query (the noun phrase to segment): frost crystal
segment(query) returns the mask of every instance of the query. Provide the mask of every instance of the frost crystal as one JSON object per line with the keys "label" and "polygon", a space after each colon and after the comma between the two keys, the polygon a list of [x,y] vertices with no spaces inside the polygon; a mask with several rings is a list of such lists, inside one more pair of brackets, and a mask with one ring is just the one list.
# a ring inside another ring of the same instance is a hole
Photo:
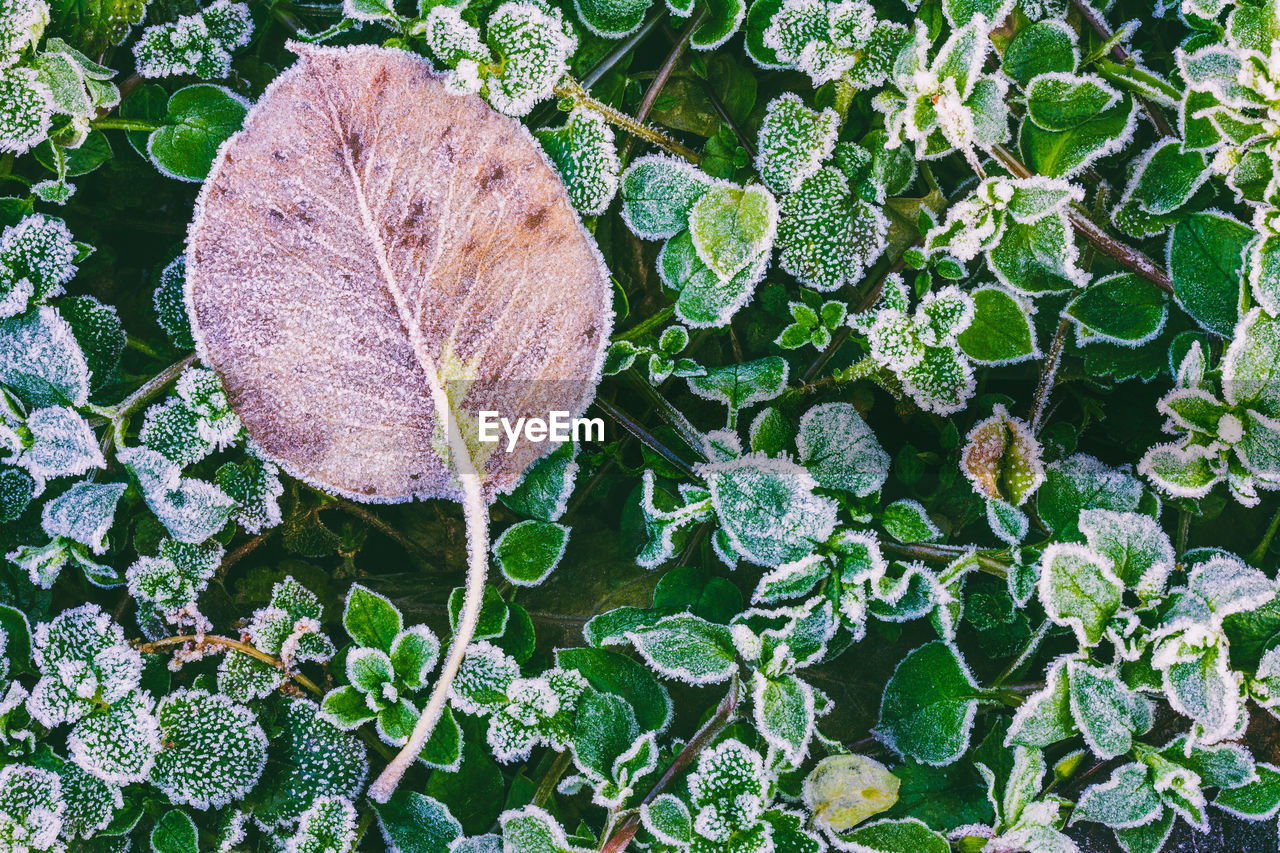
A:
{"label": "frost crystal", "polygon": [[163,745],[152,773],[152,781],[174,804],[186,804],[198,809],[220,808],[243,797],[256,785],[266,763],[267,744],[266,737],[253,712],[222,695],[212,695],[205,691],[183,689],[170,694],[160,703],[157,712]]}
{"label": "frost crystal", "polygon": [[47,0],[0,0],[0,68],[10,66],[19,59],[19,55],[29,47],[34,47],[38,41],[49,21],[50,9]]}
{"label": "frost crystal", "polygon": [[0,769],[0,845],[9,850],[36,853],[59,853],[66,848],[58,839],[63,827],[66,808],[63,798],[61,782],[56,774],[44,769],[18,764],[12,764]]}
{"label": "frost crystal", "polygon": [[160,545],[157,556],[142,556],[125,571],[130,593],[141,602],[147,602],[163,613],[172,613],[194,604],[221,562],[224,550],[220,543],[215,542],[193,545],[166,539]]}
{"label": "frost crystal", "polygon": [[42,215],[28,215],[16,225],[5,228],[0,238],[0,317],[14,316],[23,312],[31,301],[42,302],[61,294],[65,285],[75,274],[78,249],[64,222]]}
{"label": "frost crystal", "polygon": [[576,37],[558,9],[526,0],[517,0],[500,5],[488,19],[487,40],[495,52],[505,59],[500,75],[488,78],[486,91],[490,102],[495,109],[512,116],[525,116],[536,103],[551,96],[553,88],[568,68],[568,60],[578,44]]}
{"label": "frost crystal", "polygon": [[565,184],[574,207],[584,214],[596,215],[605,212],[617,189],[621,167],[614,141],[614,132],[602,118],[584,107],[577,107],[569,115],[564,126],[556,129],[542,129],[535,134],[555,166]]}
{"label": "frost crystal", "polygon": [[317,798],[308,810],[301,815],[297,831],[285,844],[285,853],[347,853],[354,849],[357,838],[355,806],[348,800],[342,797],[327,796]]}
{"label": "frost crystal", "polygon": [[841,124],[835,109],[827,108],[819,112],[810,111],[796,94],[787,93],[769,102],[758,136],[757,168],[765,182],[777,193],[795,192],[803,180],[816,172],[822,162],[831,156]]}
{"label": "frost crystal", "polygon": [[52,94],[35,69],[23,67],[12,67],[0,70],[0,152],[24,153],[45,139],[50,127],[53,111]]}
{"label": "frost crystal", "polygon": [[[857,88],[864,89],[879,85],[886,79],[899,48],[908,40],[906,28],[899,24],[877,22],[873,7],[862,0],[845,0],[839,3],[830,3],[825,0],[783,0],[763,34],[763,45],[773,52],[777,63],[795,68],[810,76],[814,85],[818,86],[844,76]],[[754,57],[759,61],[766,57]]]}
{"label": "frost crystal", "polygon": [[204,79],[224,78],[230,74],[231,52],[248,44],[252,33],[252,23],[247,4],[218,0],[200,13],[179,17],[176,21],[147,27],[133,47],[138,74],[149,78],[183,75],[194,75]]}

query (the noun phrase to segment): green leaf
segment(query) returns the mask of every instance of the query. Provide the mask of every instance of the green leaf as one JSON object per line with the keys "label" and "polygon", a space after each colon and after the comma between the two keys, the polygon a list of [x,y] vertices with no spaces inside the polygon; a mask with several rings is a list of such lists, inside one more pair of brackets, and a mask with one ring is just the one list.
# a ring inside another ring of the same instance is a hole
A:
{"label": "green leaf", "polygon": [[908,543],[934,542],[940,539],[942,535],[941,531],[929,517],[923,506],[916,500],[904,499],[893,502],[885,508],[881,520],[886,532],[901,542]]}
{"label": "green leaf", "polygon": [[1095,784],[1086,789],[1080,796],[1072,819],[1099,822],[1114,828],[1125,828],[1145,825],[1159,815],[1163,806],[1149,779],[1150,771],[1141,763],[1129,763],[1115,770],[1107,782]]}
{"label": "green leaf", "polygon": [[1005,73],[1024,88],[1038,75],[1048,73],[1071,73],[1078,62],[1078,52],[1075,47],[1075,33],[1065,22],[1054,19],[1048,19],[1034,24],[1019,31],[1005,50],[1002,60],[1002,67]]}
{"label": "green leaf", "polygon": [[536,586],[546,579],[559,563],[564,554],[569,535],[569,528],[556,523],[537,520],[527,520],[516,524],[504,531],[493,545],[493,552],[505,577],[518,586]]}
{"label": "green leaf", "polygon": [[1163,328],[1167,315],[1167,304],[1164,294],[1154,284],[1132,273],[1119,273],[1099,280],[1067,305],[1065,313],[1094,335],[1108,341],[1128,346],[1138,346],[1154,338]]}
{"label": "green leaf", "polygon": [[878,258],[886,245],[889,223],[882,210],[853,193],[846,176],[835,168],[825,167],[800,182],[797,191],[782,198],[777,238],[780,266],[808,286],[820,291],[830,291],[858,280],[863,270]]}
{"label": "green leaf", "polygon": [[664,731],[672,718],[673,707],[667,691],[646,666],[632,658],[604,649],[582,648],[556,649],[555,654],[557,665],[565,669],[575,670],[582,674],[593,688],[602,692],[615,694],[626,700],[634,710],[641,731]]}
{"label": "green leaf", "polygon": [[582,22],[592,33],[607,38],[620,38],[635,31],[643,21],[644,15],[651,5],[651,0],[574,0],[574,6]]}
{"label": "green leaf", "polygon": [[871,495],[884,484],[889,472],[890,458],[880,445],[870,427],[863,420],[855,407],[847,403],[835,402],[814,406],[801,418],[796,439],[798,458],[822,487],[848,491],[860,497]]}
{"label": "green leaf", "polygon": [[331,723],[344,731],[351,730],[370,720],[375,716],[375,712],[369,708],[364,692],[351,685],[342,685],[328,692],[321,701],[321,714]]}
{"label": "green leaf", "polygon": [[778,396],[786,387],[789,366],[781,357],[771,356],[754,361],[721,367],[709,368],[704,376],[686,378],[692,392],[705,399],[723,403],[732,411],[737,411]]}
{"label": "green leaf", "polygon": [[164,126],[152,131],[147,141],[147,153],[154,165],[165,175],[183,181],[200,182],[206,178],[219,148],[226,139],[240,129],[249,108],[245,100],[224,87],[207,84],[197,84],[177,90],[169,99]]}
{"label": "green leaf", "polygon": [[386,803],[371,802],[386,841],[401,853],[447,853],[453,843],[463,835],[462,827],[445,806],[433,797],[402,789],[395,792]]}
{"label": "green leaf", "polygon": [[886,686],[882,698],[877,735],[895,752],[931,765],[946,765],[955,761],[966,751],[978,703],[979,691],[957,650],[943,641],[932,641],[908,653],[898,665]]}
{"label": "green leaf", "polygon": [[948,853],[950,846],[943,835],[930,829],[924,822],[914,818],[884,819],[860,826],[838,836],[840,848],[855,853],[901,853],[906,850],[915,853]]}
{"label": "green leaf", "polygon": [[1147,731],[1152,724],[1152,707],[1148,700],[1128,688],[1114,671],[1087,665],[1077,660],[1067,663],[1070,708],[1076,726],[1095,755],[1103,759],[1113,758],[1126,754],[1132,748],[1134,737]]}
{"label": "green leaf", "polygon": [[1252,820],[1264,820],[1273,818],[1280,810],[1280,767],[1260,762],[1256,767],[1257,779],[1241,786],[1222,790],[1214,801],[1215,805],[1229,813]]}
{"label": "green leaf", "polygon": [[198,853],[198,838],[196,826],[190,816],[178,809],[169,809],[158,819],[150,835],[150,842],[153,853]]}
{"label": "green leaf", "polygon": [[711,180],[705,174],[681,160],[665,155],[649,155],[637,159],[624,173],[621,184],[622,216],[628,227],[639,237],[650,240],[671,238],[688,227],[690,210],[711,186]]}
{"label": "green leaf", "polygon": [[794,676],[771,679],[758,672],[753,676],[753,711],[757,730],[770,745],[780,750],[792,765],[799,766],[807,754],[815,723],[815,701],[812,687]]}
{"label": "green leaf", "polygon": [[1094,646],[1101,640],[1106,624],[1120,607],[1123,585],[1106,564],[1105,559],[1083,546],[1071,543],[1054,543],[1042,554],[1039,596],[1049,618],[1057,624],[1071,627],[1082,646]]}
{"label": "green leaf", "polygon": [[625,699],[611,693],[588,692],[580,701],[574,722],[573,755],[578,768],[600,779],[611,779],[614,762],[633,744],[640,733],[633,708]]}
{"label": "green leaf", "polygon": [[664,618],[652,625],[638,627],[627,632],[627,636],[648,664],[661,675],[694,684],[707,684],[727,680],[737,671],[736,650],[728,628],[688,614],[680,614]]}
{"label": "green leaf", "polygon": [[1131,137],[1136,121],[1136,107],[1131,98],[1126,98],[1121,102],[1069,129],[1060,131],[1046,130],[1029,119],[1023,121],[1019,144],[1025,163],[1034,173],[1049,177],[1072,177],[1099,158],[1119,150]]}
{"label": "green leaf", "polygon": [[722,281],[729,281],[771,247],[778,222],[777,205],[772,195],[762,187],[741,188],[719,185],[704,194],[690,209],[689,228],[696,254]]}
{"label": "green leaf", "polygon": [[0,320],[0,381],[31,407],[66,405],[82,406],[88,401],[90,375],[86,358],[76,339],[72,328],[55,309],[45,306],[21,315]]}
{"label": "green leaf", "polygon": [[996,287],[981,287],[970,293],[975,309],[974,318],[968,327],[958,335],[957,341],[962,351],[972,360],[981,364],[1000,365],[1016,363],[1037,355],[1034,327],[1026,309],[1019,300],[1006,290]]}
{"label": "green leaf", "polygon": [[1243,250],[1255,234],[1252,229],[1228,215],[1210,212],[1195,212],[1173,227],[1168,244],[1168,266],[1174,289],[1174,295],[1180,306],[1204,328],[1219,335],[1230,336],[1238,320],[1242,285],[1241,273]]}
{"label": "green leaf", "polygon": [[[475,639],[479,640],[500,637],[505,631],[510,618],[509,608],[506,602],[492,585],[486,585],[483,596],[481,611],[475,630]],[[465,591],[464,587],[456,587],[451,593],[448,603],[450,629],[456,632],[462,607]]]}
{"label": "green leaf", "polygon": [[1047,131],[1072,131],[1094,118],[1117,103],[1120,97],[1118,92],[1099,77],[1088,75],[1079,76],[1060,73],[1045,73],[1031,80],[1026,91],[1028,117],[1037,126]]}
{"label": "green leaf", "polygon": [[400,612],[390,600],[360,584],[353,584],[347,596],[343,617],[343,624],[348,633],[359,645],[389,653],[394,640],[403,628],[403,620]]}

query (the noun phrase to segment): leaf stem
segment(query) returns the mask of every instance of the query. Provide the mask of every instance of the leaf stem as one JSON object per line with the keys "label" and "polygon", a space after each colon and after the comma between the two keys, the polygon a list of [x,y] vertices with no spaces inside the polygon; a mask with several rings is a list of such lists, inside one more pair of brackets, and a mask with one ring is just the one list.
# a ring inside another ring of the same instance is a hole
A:
{"label": "leaf stem", "polygon": [[91,126],[96,129],[103,130],[114,130],[150,132],[166,126],[160,123],[136,119],[108,118],[91,120]]}
{"label": "leaf stem", "polygon": [[[662,774],[642,800],[640,805],[647,805],[657,798],[692,761],[698,755],[705,750],[733,716],[740,699],[740,684],[736,672],[732,678],[728,692],[718,705],[715,713],[693,736]],[[639,809],[631,813],[601,846],[600,853],[621,853],[632,841],[640,826]]]}
{"label": "leaf stem", "polygon": [[108,407],[93,407],[94,413],[114,422],[123,420],[178,379],[182,372],[194,363],[197,356],[193,353],[166,368],[147,381],[119,403]]}
{"label": "leaf stem", "polygon": [[691,465],[683,460],[632,417],[619,409],[612,403],[602,398],[597,398],[593,404],[616,422],[624,429],[684,474],[692,478],[696,476]]}
{"label": "leaf stem", "polygon": [[650,331],[666,323],[674,316],[675,310],[674,304],[669,304],[654,314],[622,333],[615,336],[613,340],[633,341]]}
{"label": "leaf stem", "polygon": [[581,106],[596,112],[609,123],[636,137],[653,144],[696,165],[701,161],[701,155],[673,139],[666,134],[635,119],[596,99],[586,92],[578,82],[565,75],[554,89],[555,94],[573,101],[576,106]]}
{"label": "leaf stem", "polygon": [[204,635],[177,635],[150,642],[135,643],[135,648],[145,654],[158,653],[168,647],[193,643],[197,649],[222,647],[240,652],[272,666],[315,696],[322,696],[324,691],[308,678],[300,673],[292,671],[278,658],[261,651],[251,644],[223,636],[206,634]]}
{"label": "leaf stem", "polygon": [[[1173,295],[1172,281],[1164,270],[1152,259],[1138,250],[1113,238],[1089,218],[1087,214],[1073,205],[1065,212],[1072,227],[1098,250],[1130,271],[1151,282],[1168,294]],[[1011,152],[1002,145],[991,146],[990,153],[1016,177],[1024,179],[1033,177],[1033,173]]]}
{"label": "leaf stem", "polygon": [[1060,319],[1048,352],[1042,366],[1029,419],[1030,428],[1034,435],[1039,432],[1049,397],[1056,381],[1056,375],[1061,362],[1067,334],[1073,323],[1065,316]]}

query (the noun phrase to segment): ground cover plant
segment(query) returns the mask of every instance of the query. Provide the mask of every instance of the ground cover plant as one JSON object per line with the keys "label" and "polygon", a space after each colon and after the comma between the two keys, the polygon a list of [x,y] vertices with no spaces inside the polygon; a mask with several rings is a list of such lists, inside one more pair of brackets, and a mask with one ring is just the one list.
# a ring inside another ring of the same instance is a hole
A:
{"label": "ground cover plant", "polygon": [[[1280,367],[1280,10],[1274,2],[1026,0],[573,0],[317,0],[0,0],[0,849],[20,851],[411,851],[415,853],[822,853],[982,853],[1277,849],[1280,806]],[[481,407],[530,413],[549,407],[603,419],[603,436],[483,445],[472,430]]]}

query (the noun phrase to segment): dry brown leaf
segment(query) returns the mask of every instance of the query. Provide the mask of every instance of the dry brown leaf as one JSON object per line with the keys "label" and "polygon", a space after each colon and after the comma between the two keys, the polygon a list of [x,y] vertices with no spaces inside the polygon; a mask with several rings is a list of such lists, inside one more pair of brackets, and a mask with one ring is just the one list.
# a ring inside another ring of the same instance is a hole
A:
{"label": "dry brown leaf", "polygon": [[610,282],[594,242],[579,222],[557,174],[527,130],[474,96],[450,95],[426,62],[406,52],[376,48],[297,47],[301,60],[274,82],[218,155],[204,189],[188,239],[186,296],[201,359],[217,371],[237,412],[261,450],[293,475],[328,491],[370,502],[462,496],[437,419],[430,380],[434,371],[468,440],[486,500],[513,485],[527,466],[553,445],[522,440],[509,455],[501,444],[477,444],[468,420],[484,409],[511,419],[563,411],[580,416],[594,393],[612,321]]}

